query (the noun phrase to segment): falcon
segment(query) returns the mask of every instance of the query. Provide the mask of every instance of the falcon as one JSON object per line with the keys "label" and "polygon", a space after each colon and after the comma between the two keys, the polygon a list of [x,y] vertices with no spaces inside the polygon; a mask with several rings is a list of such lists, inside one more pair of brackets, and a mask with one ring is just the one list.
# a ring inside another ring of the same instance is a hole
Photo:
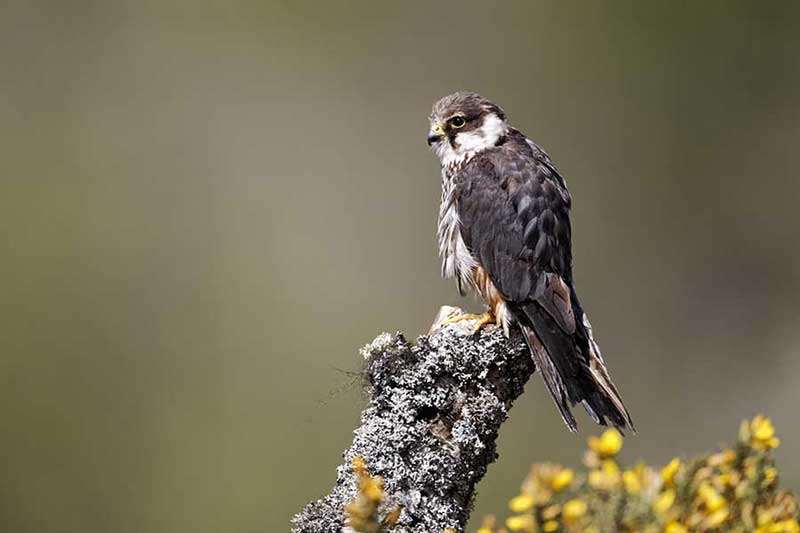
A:
{"label": "falcon", "polygon": [[580,403],[596,423],[634,431],[633,423],[609,375],[599,348],[593,337],[590,323],[580,304],[573,285],[570,218],[571,198],[564,179],[543,149],[509,124],[505,113],[498,105],[475,93],[457,92],[441,99],[433,105],[427,142],[441,162],[442,192],[437,234],[443,277],[454,278],[462,295],[470,288],[486,302],[487,311],[480,315],[462,315],[449,321],[477,319],[476,330],[495,323],[508,337],[512,327],[520,328],[538,370],[564,421],[571,431],[578,431],[571,407]]}

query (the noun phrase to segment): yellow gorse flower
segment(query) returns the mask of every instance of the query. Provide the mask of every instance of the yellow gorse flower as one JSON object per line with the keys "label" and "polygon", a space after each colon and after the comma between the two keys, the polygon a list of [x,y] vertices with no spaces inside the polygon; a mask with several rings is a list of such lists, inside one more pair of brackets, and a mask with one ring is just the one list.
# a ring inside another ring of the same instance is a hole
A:
{"label": "yellow gorse flower", "polygon": [[708,516],[704,522],[704,525],[709,528],[714,528],[719,526],[726,521],[729,515],[729,511],[727,507],[723,507],[712,513]]}
{"label": "yellow gorse flower", "polygon": [[676,475],[681,467],[681,461],[677,458],[673,458],[667,465],[663,467],[661,471],[661,475],[662,479],[665,484],[669,485],[673,484]]}
{"label": "yellow gorse flower", "polygon": [[510,517],[506,520],[506,527],[512,531],[535,531],[536,525],[533,515],[518,515]]}
{"label": "yellow gorse flower", "polygon": [[384,499],[382,478],[378,476],[370,476],[363,457],[357,456],[352,461],[353,470],[358,484],[358,493],[355,499],[345,505],[345,509],[348,525],[354,530],[360,532],[372,532],[379,533],[387,530],[396,524],[400,517],[401,511],[400,507],[390,510],[380,517],[379,508]]}
{"label": "yellow gorse flower", "polygon": [[646,488],[651,487],[655,488],[655,474],[653,470],[647,467],[643,463],[639,463],[634,468],[625,471],[622,475],[622,481],[627,494],[636,495]]}
{"label": "yellow gorse flower", "polygon": [[588,481],[591,486],[597,489],[606,490],[610,490],[616,487],[620,482],[621,478],[619,468],[613,460],[608,459],[602,462],[600,469],[591,471],[589,474]]}
{"label": "yellow gorse flower", "polygon": [[574,523],[584,516],[586,514],[588,506],[582,499],[572,499],[564,503],[562,513],[563,520],[568,524]]}
{"label": "yellow gorse flower", "polygon": [[710,466],[717,467],[721,467],[726,466],[733,462],[736,458],[736,452],[733,450],[728,448],[721,451],[717,453],[713,454],[709,457],[707,462]]}
{"label": "yellow gorse flower", "polygon": [[790,519],[777,522],[771,522],[760,526],[756,529],[756,533],[800,533],[800,525],[796,519]]}
{"label": "yellow gorse flower", "polygon": [[550,483],[550,487],[556,492],[560,491],[570,485],[574,477],[574,471],[568,468],[560,471],[551,479]]}
{"label": "yellow gorse flower", "polygon": [[768,467],[764,469],[764,476],[763,485],[767,486],[773,483],[777,477],[778,473],[776,467]]}
{"label": "yellow gorse flower", "polygon": [[676,495],[674,490],[668,489],[659,495],[656,499],[653,504],[653,508],[656,513],[660,514],[664,514],[671,508],[674,503],[676,499]]}
{"label": "yellow gorse flower", "polygon": [[529,494],[521,494],[509,501],[509,507],[512,512],[518,513],[522,513],[530,511],[533,507],[535,503],[535,500],[533,496]]}
{"label": "yellow gorse flower", "polygon": [[[531,496],[533,505],[543,504],[548,502],[555,494],[567,488],[572,482],[574,478],[574,471],[557,464],[546,464],[533,465],[529,474],[522,484],[522,494]],[[518,504],[522,507],[522,502],[529,503],[528,499],[520,498],[520,500],[513,503]]]}
{"label": "yellow gorse flower", "polygon": [[665,526],[664,533],[688,533],[688,529],[683,525],[679,522],[675,521],[671,521]]}
{"label": "yellow gorse flower", "polygon": [[742,428],[740,432],[743,441],[755,449],[760,450],[766,450],[775,448],[779,446],[780,441],[775,435],[775,429],[770,419],[758,414],[753,420],[748,423],[747,421],[743,422]]}
{"label": "yellow gorse flower", "polygon": [[544,523],[542,527],[542,530],[547,533],[552,533],[558,530],[559,526],[559,525],[558,521],[554,520],[549,520]]}
{"label": "yellow gorse flower", "polygon": [[708,511],[712,513],[720,510],[726,506],[726,500],[711,486],[707,484],[702,484],[698,490],[698,494]]}
{"label": "yellow gorse flower", "polygon": [[634,471],[629,470],[624,472],[622,477],[624,486],[626,491],[630,494],[638,494],[642,488],[641,483],[638,476]]}
{"label": "yellow gorse flower", "polygon": [[762,416],[763,415],[757,415],[751,423],[751,430],[753,438],[759,441],[766,441],[774,437],[775,431],[774,427],[770,419]]}
{"label": "yellow gorse flower", "polygon": [[588,441],[589,448],[602,458],[608,458],[613,457],[618,454],[622,447],[623,442],[621,433],[617,430],[612,428],[606,430],[599,438],[595,436],[590,437]]}

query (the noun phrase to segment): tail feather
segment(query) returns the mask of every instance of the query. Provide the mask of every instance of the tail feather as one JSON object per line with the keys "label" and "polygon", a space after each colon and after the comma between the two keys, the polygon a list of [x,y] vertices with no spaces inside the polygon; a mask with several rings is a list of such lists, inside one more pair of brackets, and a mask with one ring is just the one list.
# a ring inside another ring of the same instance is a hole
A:
{"label": "tail feather", "polygon": [[566,333],[538,303],[531,303],[517,310],[520,326],[538,369],[549,392],[565,423],[572,432],[577,431],[577,424],[570,407],[580,403],[595,422],[602,425],[610,424],[621,430],[629,429],[635,432],[632,421],[605,367],[600,350],[593,338],[591,327],[585,314],[577,305],[577,300],[573,298],[577,318],[583,318],[573,334]]}
{"label": "tail feather", "polygon": [[577,423],[571,411],[564,381],[548,352],[532,327],[519,323],[535,364],[563,420],[571,432],[578,432]]}
{"label": "tail feather", "polygon": [[582,321],[587,338],[589,350],[589,369],[596,382],[604,392],[605,398],[613,404],[618,416],[614,424],[620,429],[628,428],[635,434],[635,427],[631,418],[623,403],[620,395],[610,377],[607,370],[600,350],[592,335],[592,327],[586,314],[582,312]]}

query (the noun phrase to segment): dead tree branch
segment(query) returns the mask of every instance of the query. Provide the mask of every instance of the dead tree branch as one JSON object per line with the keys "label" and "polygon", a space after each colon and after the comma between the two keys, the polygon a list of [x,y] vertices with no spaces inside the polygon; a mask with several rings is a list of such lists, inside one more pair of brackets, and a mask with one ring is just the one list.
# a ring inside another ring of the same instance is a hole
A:
{"label": "dead tree branch", "polygon": [[497,458],[495,439],[513,401],[520,395],[535,367],[521,337],[514,334],[507,340],[499,330],[486,330],[471,336],[471,322],[461,322],[440,327],[445,318],[461,310],[445,307],[440,312],[430,333],[411,344],[401,335],[382,334],[362,350],[371,399],[361,416],[361,426],[356,429],[352,445],[344,454],[345,462],[339,467],[336,485],[327,496],[309,504],[293,520],[294,533],[333,533],[347,530],[344,507],[356,494],[356,482],[351,465],[353,457],[363,457],[371,475],[383,477],[386,508],[401,506],[402,512],[393,533],[439,533],[449,528],[462,532],[471,509],[475,486],[483,477],[489,464]]}

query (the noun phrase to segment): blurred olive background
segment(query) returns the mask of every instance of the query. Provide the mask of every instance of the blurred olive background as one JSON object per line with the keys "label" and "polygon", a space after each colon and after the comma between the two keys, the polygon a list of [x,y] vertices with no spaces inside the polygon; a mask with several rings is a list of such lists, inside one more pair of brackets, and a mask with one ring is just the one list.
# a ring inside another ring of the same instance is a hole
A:
{"label": "blurred olive background", "polygon": [[[358,383],[358,348],[383,330],[423,333],[441,304],[478,305],[458,297],[453,284],[440,279],[434,236],[439,194],[438,163],[425,144],[429,107],[436,98],[459,89],[476,90],[500,103],[516,125],[547,148],[574,192],[575,277],[606,357],[640,432],[626,441],[624,459],[661,462],[675,454],[692,455],[735,437],[739,420],[762,411],[774,418],[783,443],[777,454],[784,485],[800,489],[800,357],[800,4],[793,2],[515,2],[509,3],[261,2],[4,2],[0,12],[0,530],[12,532],[286,532],[291,515],[328,491],[365,399]],[[576,462],[593,427],[584,415],[582,435],[569,435],[536,377],[501,432],[499,460],[479,487],[476,514],[504,510],[532,460]]]}

